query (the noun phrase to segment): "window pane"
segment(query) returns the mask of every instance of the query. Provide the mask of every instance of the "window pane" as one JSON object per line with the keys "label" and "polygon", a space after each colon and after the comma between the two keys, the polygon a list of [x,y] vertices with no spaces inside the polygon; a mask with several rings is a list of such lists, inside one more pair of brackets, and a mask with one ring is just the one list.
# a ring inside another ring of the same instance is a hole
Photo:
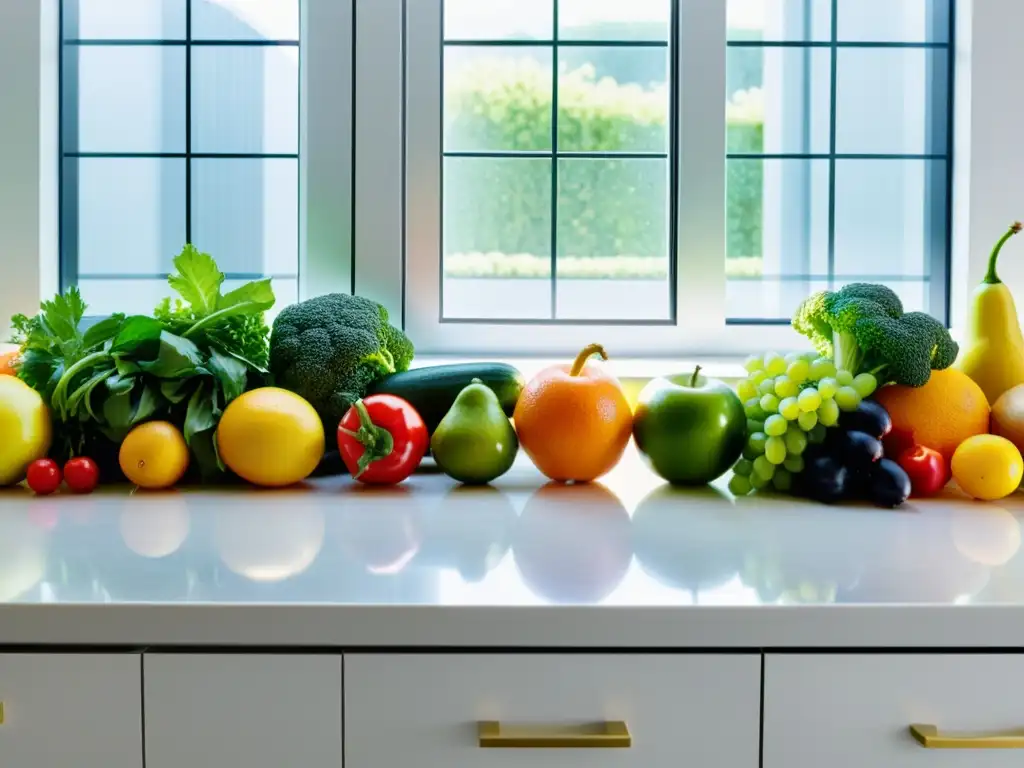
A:
{"label": "window pane", "polygon": [[65,232],[65,237],[78,237],[78,270],[81,275],[154,275],[168,272],[174,255],[181,249],[185,241],[185,160],[138,158],[69,158],[64,161],[64,193],[78,200],[78,226],[75,232]]}
{"label": "window pane", "polygon": [[551,194],[552,164],[550,159],[516,158],[449,158],[444,161],[443,238],[444,280],[442,316],[446,318],[469,318],[534,319],[551,317]]}
{"label": "window pane", "polygon": [[843,41],[949,42],[950,4],[949,0],[840,0],[837,18],[838,38]]}
{"label": "window pane", "polygon": [[903,297],[908,309],[941,312],[943,308],[927,306],[927,277],[935,258],[944,258],[946,222],[944,205],[935,205],[936,198],[944,194],[946,179],[946,161],[900,160],[849,160],[836,162],[836,201],[835,272],[837,277],[851,280],[855,278],[886,282]]}
{"label": "window pane", "polygon": [[299,39],[299,0],[190,0],[192,4],[192,33],[194,39],[249,40],[253,39],[266,40],[293,41]]}
{"label": "window pane", "polygon": [[914,49],[854,49],[839,49],[837,67],[836,146],[839,153],[927,154],[946,152],[948,104],[948,53],[944,50]]}
{"label": "window pane", "polygon": [[285,154],[298,152],[298,49],[294,47],[246,47],[217,46],[193,48],[192,127],[192,150],[201,153],[258,153]]}
{"label": "window pane", "polygon": [[77,30],[71,14],[65,13],[64,39],[76,38],[85,39],[184,39],[186,34],[186,0],[94,0],[77,0]]}
{"label": "window pane", "polygon": [[559,0],[559,38],[570,40],[633,40],[668,41],[670,35],[671,9],[671,0],[631,0],[627,2],[613,2],[593,0]]}
{"label": "window pane", "polygon": [[444,61],[445,119],[445,150],[450,151],[499,151],[550,150],[552,137],[551,127],[553,78],[551,48],[526,48],[464,47],[446,48]]}
{"label": "window pane", "polygon": [[570,158],[558,162],[558,239],[556,316],[560,319],[666,320],[671,318],[669,227],[669,163],[662,159],[592,159]]}
{"label": "window pane", "polygon": [[64,58],[65,108],[77,111],[79,132],[66,145],[66,149],[88,152],[183,152],[185,145],[185,80],[184,47],[175,46],[75,47]]}
{"label": "window pane", "polygon": [[831,12],[832,0],[727,0],[727,32],[729,40],[744,41],[785,41],[806,40],[821,41],[831,39]]}
{"label": "window pane", "polygon": [[729,159],[727,166],[727,316],[731,318],[756,319],[788,319],[799,303],[811,292],[828,287],[828,221],[829,165],[827,160]]}
{"label": "window pane", "polygon": [[589,151],[668,152],[669,96],[668,48],[590,47],[566,47],[559,49],[559,152]]}
{"label": "window pane", "polygon": [[193,238],[198,247],[215,255],[222,271],[252,274],[295,275],[297,271],[298,245],[298,164],[296,160],[276,159],[199,159],[193,161],[192,194]]}
{"label": "window pane", "polygon": [[774,48],[741,46],[727,48],[727,94],[728,152],[745,154],[828,153],[830,144],[830,121],[829,117],[831,54],[829,50],[820,48]]}
{"label": "window pane", "polygon": [[446,40],[521,39],[551,40],[553,36],[554,0],[444,0],[444,34]]}

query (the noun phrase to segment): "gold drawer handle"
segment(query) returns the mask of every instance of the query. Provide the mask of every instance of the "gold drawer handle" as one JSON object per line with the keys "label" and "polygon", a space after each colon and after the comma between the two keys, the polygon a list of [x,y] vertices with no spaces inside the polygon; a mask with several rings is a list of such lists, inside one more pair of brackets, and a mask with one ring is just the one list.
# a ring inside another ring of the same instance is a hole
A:
{"label": "gold drawer handle", "polygon": [[0,700],[0,725],[3,725],[5,721],[4,702]]}
{"label": "gold drawer handle", "polygon": [[933,749],[1024,749],[1024,729],[1018,729],[1000,732],[972,734],[941,733],[935,725],[915,724],[909,727],[911,735],[923,747]]}
{"label": "gold drawer handle", "polygon": [[479,747],[484,748],[629,748],[632,742],[627,725],[624,721],[606,721],[567,726],[531,726],[503,725],[497,721],[479,721],[478,726]]}

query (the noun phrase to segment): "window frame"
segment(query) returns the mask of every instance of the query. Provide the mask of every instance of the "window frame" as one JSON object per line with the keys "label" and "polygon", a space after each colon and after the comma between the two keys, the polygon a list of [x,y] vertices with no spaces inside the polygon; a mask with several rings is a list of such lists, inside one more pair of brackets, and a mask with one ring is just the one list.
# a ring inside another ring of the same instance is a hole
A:
{"label": "window frame", "polygon": [[[300,297],[305,298],[333,291],[356,292],[384,302],[396,318],[403,316],[422,353],[461,355],[545,355],[577,346],[530,326],[515,327],[517,339],[495,338],[488,326],[475,337],[452,340],[446,332],[420,338],[413,304],[418,280],[415,260],[425,213],[412,204],[421,179],[416,152],[408,154],[401,138],[416,96],[403,77],[409,58],[405,41],[418,0],[302,0],[300,171]],[[8,116],[0,125],[0,227],[7,245],[0,270],[0,340],[5,339],[10,314],[32,311],[57,289],[58,26],[57,0],[10,0],[0,5],[0,63],[9,76],[0,80],[0,99]],[[1013,89],[1012,73],[1024,65],[1024,49],[1017,45],[1013,30],[1024,24],[1024,6],[1010,0],[988,3],[957,0],[955,54],[952,256],[949,285],[954,334],[958,333],[972,287],[981,278],[991,243],[1020,212],[1013,203],[1024,197],[1024,158],[1017,150],[1015,110],[1024,110],[1006,98]],[[724,304],[724,272],[712,275],[687,259],[682,245],[676,279],[705,287],[693,306],[682,302],[675,336],[652,339],[645,328],[607,328],[589,325],[575,327],[586,340],[600,337],[624,356],[729,356],[764,347],[784,348],[798,339],[787,328],[754,326],[702,327],[701,308]],[[722,56],[725,27],[725,3],[687,0],[682,5],[696,14],[687,36],[685,12],[680,15],[680,71],[700,61],[699,20],[715,43],[704,37],[704,55]],[[716,206],[681,205],[679,231],[692,248],[703,247],[724,255],[724,224]],[[704,112],[696,125],[724,149],[724,65],[704,92]],[[1024,265],[1007,259],[1000,272],[1011,289],[1024,290]],[[681,127],[696,111],[701,91],[681,87]],[[715,158],[687,157],[683,141],[679,161],[691,174],[715,164]],[[704,199],[724,195],[724,176],[715,189],[703,188]],[[381,173],[381,168],[408,168],[410,175]],[[393,120],[388,131],[379,131],[373,120]],[[406,250],[410,259],[409,275],[405,276]]]}

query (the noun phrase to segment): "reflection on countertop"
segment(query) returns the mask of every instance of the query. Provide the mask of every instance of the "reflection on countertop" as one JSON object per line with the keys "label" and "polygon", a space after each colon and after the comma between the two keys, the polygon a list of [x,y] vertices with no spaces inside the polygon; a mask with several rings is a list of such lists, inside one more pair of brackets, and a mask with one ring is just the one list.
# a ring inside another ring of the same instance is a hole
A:
{"label": "reflection on countertop", "polygon": [[1024,603],[1024,557],[1019,550],[1024,497],[1018,495],[999,504],[973,503],[952,489],[939,498],[889,511],[860,506],[830,508],[777,495],[735,499],[718,487],[681,491],[659,483],[632,453],[604,482],[574,487],[547,483],[531,467],[520,465],[493,487],[462,487],[437,474],[423,473],[396,489],[367,488],[344,478],[319,479],[299,488],[276,491],[236,489],[132,493],[124,487],[89,495],[36,498],[19,488],[0,492],[0,601],[11,603],[276,603],[482,605],[590,604],[645,606],[800,604],[961,604]]}

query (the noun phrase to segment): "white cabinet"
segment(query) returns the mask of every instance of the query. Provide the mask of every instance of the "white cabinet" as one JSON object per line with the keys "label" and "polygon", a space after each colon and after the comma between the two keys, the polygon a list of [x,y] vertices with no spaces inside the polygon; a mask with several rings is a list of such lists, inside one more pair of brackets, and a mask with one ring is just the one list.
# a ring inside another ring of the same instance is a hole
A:
{"label": "white cabinet", "polygon": [[[647,768],[758,768],[760,661],[759,655],[643,654],[345,654],[346,768],[512,768],[596,768],[633,766]],[[632,737],[629,748],[511,748],[519,737],[577,739],[582,724],[624,724]],[[513,737],[507,748],[481,748],[479,722],[499,722],[498,730]]]}
{"label": "white cabinet", "polygon": [[[1017,768],[1024,763],[1024,749],[978,748],[977,736],[993,732],[1005,733],[1024,729],[1024,656],[993,654],[856,654],[768,655],[765,659],[763,768]],[[973,749],[925,749],[909,734],[911,724],[934,725],[939,735],[966,735]]]}
{"label": "white cabinet", "polygon": [[246,654],[187,655],[149,653],[144,655],[145,735],[146,768],[339,768],[342,764],[342,697],[341,658],[337,655],[292,655]]}
{"label": "white cabinet", "polygon": [[48,654],[0,654],[0,701],[3,705],[3,722],[0,726],[0,766],[12,768],[142,768],[141,657],[137,654]]}

